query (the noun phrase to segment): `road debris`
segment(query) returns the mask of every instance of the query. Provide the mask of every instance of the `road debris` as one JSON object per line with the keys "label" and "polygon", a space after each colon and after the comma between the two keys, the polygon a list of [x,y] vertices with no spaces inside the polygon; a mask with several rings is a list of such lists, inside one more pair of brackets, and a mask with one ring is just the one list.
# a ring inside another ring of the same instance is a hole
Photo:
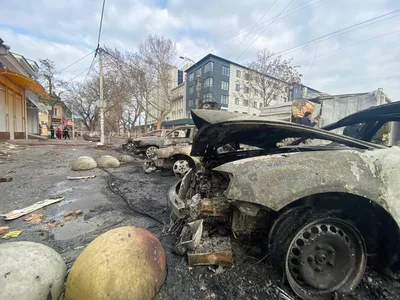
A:
{"label": "road debris", "polygon": [[46,226],[40,228],[39,231],[43,232],[47,232],[50,231],[59,226],[64,226],[64,222],[61,221],[51,220],[47,222],[46,221]]}
{"label": "road debris", "polygon": [[44,220],[40,219],[42,218],[43,214],[32,214],[31,216],[23,220],[26,221],[29,223],[40,223]]}
{"label": "road debris", "polygon": [[3,234],[2,239],[6,239],[15,238],[19,236],[23,231],[24,230],[13,230],[15,231],[10,231],[4,235]]}
{"label": "road debris", "polygon": [[273,285],[269,287],[267,291],[267,294],[272,296],[275,298],[273,299],[286,300],[293,300],[295,299],[282,289],[275,285]]}
{"label": "road debris", "polygon": [[14,179],[10,176],[6,176],[8,177],[0,177],[0,182],[10,182]]}
{"label": "road debris", "polygon": [[232,251],[229,237],[210,237],[202,240],[198,246],[192,251],[188,251],[188,260],[189,266],[202,265],[219,265],[228,266],[232,265],[233,259],[232,255]]}
{"label": "road debris", "polygon": [[66,218],[71,216],[75,213],[72,211],[70,211],[64,214],[64,218]]}
{"label": "road debris", "polygon": [[12,211],[6,214],[2,215],[5,219],[6,220],[13,220],[37,210],[46,206],[62,201],[65,197],[58,197],[60,198],[49,199],[45,199],[25,208]]}
{"label": "road debris", "polygon": [[85,176],[68,176],[67,179],[70,180],[79,180],[92,179],[96,177],[96,175],[89,175]]}
{"label": "road debris", "polygon": [[11,227],[8,226],[2,226],[4,227],[0,227],[0,235],[4,233],[4,231],[5,231]]}
{"label": "road debris", "polygon": [[75,210],[75,215],[81,215],[83,213],[82,210],[77,210],[76,212]]}

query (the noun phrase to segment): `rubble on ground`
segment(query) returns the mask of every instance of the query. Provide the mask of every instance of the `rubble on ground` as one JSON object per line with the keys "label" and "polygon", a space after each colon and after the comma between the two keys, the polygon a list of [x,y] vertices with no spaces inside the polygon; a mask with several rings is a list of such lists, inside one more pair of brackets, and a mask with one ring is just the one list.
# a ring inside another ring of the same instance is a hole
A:
{"label": "rubble on ground", "polygon": [[131,299],[153,299],[156,294],[163,284],[166,276],[166,263],[164,251],[160,242],[153,234],[144,229],[131,226],[127,226],[111,230],[101,235],[88,245],[82,252],[73,265],[67,280],[66,293],[66,300],[77,300],[96,299],[101,300],[112,299],[116,300]]}
{"label": "rubble on ground", "polygon": [[120,162],[115,157],[108,155],[103,155],[97,159],[97,164],[99,168],[119,168],[120,166]]}
{"label": "rubble on ground", "polygon": [[122,155],[118,157],[118,160],[122,163],[133,163],[137,161],[137,159],[132,156],[128,155]]}
{"label": "rubble on ground", "polygon": [[72,167],[71,169],[75,171],[91,170],[97,167],[97,163],[96,162],[93,158],[86,156],[83,156],[79,157],[73,162]]}
{"label": "rubble on ground", "polygon": [[0,299],[30,299],[34,300],[49,299],[59,299],[63,287],[67,269],[62,257],[54,250],[42,244],[30,242],[11,242],[0,245],[0,258],[1,264],[0,269],[2,270],[0,278]]}

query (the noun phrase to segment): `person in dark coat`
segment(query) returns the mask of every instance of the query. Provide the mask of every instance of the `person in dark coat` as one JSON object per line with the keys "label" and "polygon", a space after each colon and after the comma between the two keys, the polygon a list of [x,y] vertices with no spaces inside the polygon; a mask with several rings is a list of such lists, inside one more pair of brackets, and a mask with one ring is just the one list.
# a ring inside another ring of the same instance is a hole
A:
{"label": "person in dark coat", "polygon": [[69,130],[67,126],[65,126],[64,129],[63,133],[64,139],[67,139],[67,136],[69,140],[70,139],[69,132]]}
{"label": "person in dark coat", "polygon": [[310,111],[306,111],[304,114],[304,117],[300,120],[300,124],[303,125],[313,127],[318,123],[318,120],[316,119],[315,118],[313,122],[311,122],[311,118],[312,114]]}
{"label": "person in dark coat", "polygon": [[54,133],[55,133],[54,127],[52,124],[50,127],[51,139],[55,139]]}

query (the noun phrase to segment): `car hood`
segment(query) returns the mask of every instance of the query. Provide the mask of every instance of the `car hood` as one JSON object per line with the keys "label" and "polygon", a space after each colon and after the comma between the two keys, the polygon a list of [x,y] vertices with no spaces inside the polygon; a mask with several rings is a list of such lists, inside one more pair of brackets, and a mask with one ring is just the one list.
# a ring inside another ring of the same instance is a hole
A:
{"label": "car hood", "polygon": [[211,153],[210,149],[214,149],[229,143],[239,143],[261,148],[266,149],[270,149],[277,148],[277,143],[287,138],[309,138],[326,140],[362,149],[377,148],[385,148],[385,147],[362,141],[323,130],[315,128],[282,121],[267,120],[262,117],[242,115],[225,111],[199,110],[192,110],[192,117],[195,124],[199,129],[193,141],[191,156],[205,156],[206,152]]}
{"label": "car hood", "polygon": [[133,139],[134,142],[139,141],[149,141],[158,140],[162,139],[162,137],[152,136],[143,136],[145,137],[141,137]]}

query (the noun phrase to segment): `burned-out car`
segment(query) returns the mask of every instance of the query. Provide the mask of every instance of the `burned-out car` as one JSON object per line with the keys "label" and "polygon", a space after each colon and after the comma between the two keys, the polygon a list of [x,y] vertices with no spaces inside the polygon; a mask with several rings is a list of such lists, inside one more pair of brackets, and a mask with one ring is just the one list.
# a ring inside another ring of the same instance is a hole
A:
{"label": "burned-out car", "polygon": [[133,139],[133,150],[135,154],[144,154],[148,157],[150,157],[152,152],[153,151],[162,147],[173,145],[186,144],[191,144],[196,130],[196,126],[182,126],[176,128],[167,134],[163,136],[147,136],[139,138]]}
{"label": "burned-out car", "polygon": [[143,167],[145,172],[149,173],[157,169],[171,169],[176,177],[183,177],[189,170],[199,163],[199,158],[190,156],[191,149],[192,149],[191,145],[176,145],[153,150],[150,155],[146,159]]}
{"label": "burned-out car", "polygon": [[[303,299],[322,299],[331,294],[343,294],[353,291],[362,278],[368,261],[388,274],[394,275],[399,266],[400,184],[400,147],[375,144],[370,142],[383,125],[392,120],[393,143],[399,140],[400,103],[391,103],[354,114],[327,128],[331,130],[356,124],[362,124],[356,138],[316,128],[280,121],[273,121],[258,117],[242,116],[222,111],[192,111],[193,119],[199,130],[193,141],[191,156],[202,157],[200,165],[190,170],[169,192],[173,224],[184,223],[180,242],[177,246],[184,246],[192,258],[200,242],[202,229],[208,227],[209,233],[215,224],[222,221],[231,228],[234,237],[243,234],[247,235],[256,232],[265,232],[266,239],[258,242],[267,244],[269,260],[282,270],[295,293]],[[236,145],[240,143],[251,146],[248,151],[218,152],[219,148],[227,144]],[[295,138],[297,142],[280,146],[283,139]],[[320,144],[306,143],[306,139],[324,141]],[[186,240],[182,238],[190,229],[192,235]]]}
{"label": "burned-out car", "polygon": [[[166,129],[160,129],[158,130],[154,130],[147,133],[142,136],[143,137],[162,137],[164,136],[172,130]],[[126,142],[123,144],[122,145],[122,149],[128,151],[134,151],[135,149],[133,141],[133,138],[128,138]]]}

